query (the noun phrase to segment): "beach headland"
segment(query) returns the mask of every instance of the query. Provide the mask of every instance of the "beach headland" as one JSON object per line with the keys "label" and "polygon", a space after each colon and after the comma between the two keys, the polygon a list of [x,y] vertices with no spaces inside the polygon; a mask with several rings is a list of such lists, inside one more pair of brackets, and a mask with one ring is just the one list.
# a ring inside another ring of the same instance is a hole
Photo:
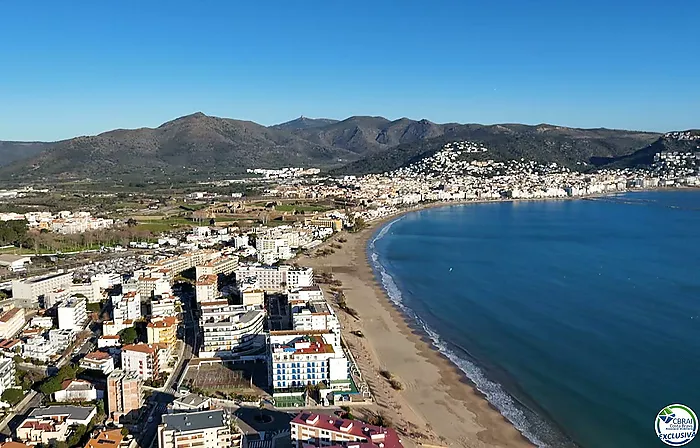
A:
{"label": "beach headland", "polygon": [[[372,392],[376,402],[369,410],[383,412],[402,435],[405,446],[456,446],[485,448],[490,447],[530,447],[534,446],[474,388],[462,371],[432,346],[430,341],[420,329],[392,303],[377,279],[368,259],[367,246],[377,229],[400,216],[426,207],[407,210],[370,223],[367,228],[357,233],[343,233],[344,242],[332,254],[317,258],[302,256],[297,260],[299,264],[313,267],[315,271],[332,273],[334,278],[340,281],[347,305],[358,312],[358,320],[341,310],[337,311],[343,330],[343,336]],[[380,372],[388,372],[402,385],[397,391]],[[430,204],[434,207],[457,205],[448,203]],[[334,297],[327,285],[323,285],[329,298]],[[361,331],[362,338],[351,333]]]}

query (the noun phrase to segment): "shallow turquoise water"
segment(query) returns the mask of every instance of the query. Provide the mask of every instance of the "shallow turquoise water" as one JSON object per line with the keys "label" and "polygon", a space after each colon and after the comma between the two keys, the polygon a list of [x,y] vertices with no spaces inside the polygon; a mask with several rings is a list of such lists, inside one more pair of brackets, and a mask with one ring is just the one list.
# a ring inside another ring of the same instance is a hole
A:
{"label": "shallow turquoise water", "polygon": [[634,193],[592,200],[472,204],[425,210],[407,215],[380,230],[368,247],[377,272],[393,300],[420,324],[438,347],[469,376],[496,407],[540,446],[627,447],[665,447],[656,437],[653,424],[658,411],[667,404],[683,403],[700,412],[700,389],[697,382],[700,363],[700,191]]}

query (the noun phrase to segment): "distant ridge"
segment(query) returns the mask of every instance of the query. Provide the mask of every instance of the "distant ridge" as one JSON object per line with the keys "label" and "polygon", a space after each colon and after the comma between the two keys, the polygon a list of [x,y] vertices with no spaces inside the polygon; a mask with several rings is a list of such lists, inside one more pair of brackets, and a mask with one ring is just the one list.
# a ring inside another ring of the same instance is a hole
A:
{"label": "distant ridge", "polygon": [[277,168],[287,166],[312,166],[328,169],[331,174],[359,174],[389,171],[409,164],[437,151],[447,142],[469,140],[482,143],[489,148],[488,156],[501,159],[522,158],[543,162],[555,162],[577,169],[584,169],[609,163],[647,147],[660,138],[661,134],[632,131],[600,129],[578,129],[544,124],[533,126],[518,124],[481,125],[475,124],[437,124],[430,121],[405,118],[393,120],[375,116],[353,116],[341,121],[300,117],[289,122],[267,127],[248,121],[214,117],[197,112],[164,123],[156,128],[118,129],[93,136],[83,136],[51,143],[0,142],[0,176],[0,180],[19,182],[38,180],[49,182],[65,179],[130,179],[168,181],[228,176],[244,172],[248,168]]}
{"label": "distant ridge", "polygon": [[700,153],[700,130],[686,130],[688,131],[670,132],[665,134],[649,145],[639,150],[627,155],[609,158],[602,158],[595,161],[598,165],[611,168],[631,168],[643,166],[647,166],[653,163],[655,154],[663,152],[693,152]]}
{"label": "distant ridge", "polygon": [[320,118],[316,119],[300,116],[299,118],[283,123],[271,126],[271,128],[275,129],[292,131],[297,130],[318,128],[332,124],[336,123],[340,120],[329,119],[325,118]]}

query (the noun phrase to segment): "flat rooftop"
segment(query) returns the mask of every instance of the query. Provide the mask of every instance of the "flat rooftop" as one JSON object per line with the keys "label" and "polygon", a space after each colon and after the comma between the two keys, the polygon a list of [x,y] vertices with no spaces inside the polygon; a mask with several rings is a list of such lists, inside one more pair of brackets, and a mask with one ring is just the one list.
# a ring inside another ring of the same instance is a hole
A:
{"label": "flat rooftop", "polygon": [[30,284],[38,283],[56,278],[67,275],[72,275],[69,273],[54,273],[49,275],[40,277],[35,277],[24,280],[25,283]]}
{"label": "flat rooftop", "polygon": [[31,417],[37,418],[55,416],[65,416],[68,418],[76,420],[86,420],[95,409],[95,407],[86,407],[67,405],[63,406],[53,405],[55,406],[42,407],[33,409],[29,415]]}
{"label": "flat rooftop", "polygon": [[166,427],[167,430],[173,430],[183,432],[195,431],[226,426],[224,411],[220,410],[207,411],[178,414],[164,414],[162,417],[162,422]]}

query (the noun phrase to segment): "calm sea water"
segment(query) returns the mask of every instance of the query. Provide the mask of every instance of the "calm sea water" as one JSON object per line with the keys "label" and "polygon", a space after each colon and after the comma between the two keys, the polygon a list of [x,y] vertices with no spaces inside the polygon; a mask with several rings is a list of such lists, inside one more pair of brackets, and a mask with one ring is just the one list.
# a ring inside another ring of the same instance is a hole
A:
{"label": "calm sea water", "polygon": [[428,333],[438,348],[466,373],[491,402],[526,435],[540,446],[624,447],[637,448],[665,446],[656,437],[653,421],[664,405],[680,402],[700,411],[700,191],[634,193],[591,200],[472,204],[420,211],[406,215],[381,229],[367,246],[375,269],[392,299]]}

